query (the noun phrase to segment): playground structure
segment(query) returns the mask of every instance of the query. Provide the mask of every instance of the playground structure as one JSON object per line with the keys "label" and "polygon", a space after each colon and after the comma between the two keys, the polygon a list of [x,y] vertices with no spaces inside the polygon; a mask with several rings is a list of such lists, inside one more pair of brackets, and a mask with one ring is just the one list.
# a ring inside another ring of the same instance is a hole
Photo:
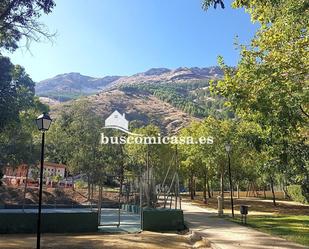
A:
{"label": "playground structure", "polygon": [[[140,219],[140,230],[149,230],[153,231],[166,230],[180,230],[184,229],[183,214],[181,208],[181,198],[179,188],[178,162],[177,157],[177,147],[173,156],[172,164],[170,164],[161,183],[157,183],[155,175],[155,169],[149,166],[149,162],[148,159],[144,170],[140,169],[139,175],[134,177],[125,177],[122,186],[120,186],[119,191],[117,221],[112,223],[105,222],[104,217],[99,219],[99,226],[112,226],[119,227],[122,225],[131,225],[122,221],[121,215],[126,212],[139,215]],[[107,204],[99,201],[98,208],[99,217],[101,217],[102,213],[101,207]],[[104,195],[104,191],[100,194]]]}

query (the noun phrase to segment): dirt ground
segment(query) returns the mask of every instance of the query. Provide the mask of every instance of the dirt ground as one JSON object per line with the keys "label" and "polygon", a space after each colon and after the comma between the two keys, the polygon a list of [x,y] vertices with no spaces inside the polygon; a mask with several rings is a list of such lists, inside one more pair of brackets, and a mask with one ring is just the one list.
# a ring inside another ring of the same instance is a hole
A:
{"label": "dirt ground", "polygon": [[[208,242],[204,240],[199,236],[191,233],[184,235],[168,233],[143,232],[138,234],[99,234],[101,233],[93,234],[75,234],[66,235],[44,234],[42,235],[41,246],[42,249],[106,249],[160,249],[164,248],[169,249],[197,248],[201,249],[206,248],[211,248]],[[35,235],[24,235],[26,234],[19,235],[16,234],[12,235],[0,235],[0,249],[29,249],[36,248],[36,239]]]}
{"label": "dirt ground", "polygon": [[[238,199],[234,197],[234,205],[235,213],[239,215],[240,205],[249,205],[249,214],[254,215],[259,215],[263,214],[268,215],[309,215],[309,205],[302,204],[290,201],[278,200],[277,199],[276,206],[274,206],[272,200],[268,199],[259,198],[251,197],[242,197]],[[206,207],[210,208],[217,209],[218,205],[218,202],[216,198],[212,198],[208,199],[206,204],[204,204],[202,196],[199,193],[192,202],[201,207]],[[228,194],[226,194],[224,200],[225,212],[231,208],[230,202],[230,198]],[[189,200],[189,196],[184,196],[184,199]]]}
{"label": "dirt ground", "polygon": [[[47,188],[43,187],[43,195],[42,204],[64,205],[74,205],[86,203],[88,202],[87,197],[87,189],[76,189],[74,190],[70,188]],[[4,186],[0,186],[0,204],[8,204],[19,205],[23,203],[24,193],[24,186],[16,187],[8,186],[2,185]],[[34,204],[38,203],[38,189],[33,187],[28,187],[26,193],[25,204]],[[104,191],[103,196],[103,202],[110,203],[118,203],[119,196],[118,192]],[[94,191],[94,200],[91,201],[94,203],[96,203],[98,199],[98,191]],[[121,197],[121,201],[123,201],[125,197]]]}

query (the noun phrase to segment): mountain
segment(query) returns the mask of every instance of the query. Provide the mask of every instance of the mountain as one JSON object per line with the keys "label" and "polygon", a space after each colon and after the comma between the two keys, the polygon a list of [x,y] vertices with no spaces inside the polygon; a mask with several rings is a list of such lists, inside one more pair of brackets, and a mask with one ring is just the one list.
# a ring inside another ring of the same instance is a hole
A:
{"label": "mountain", "polygon": [[[62,112],[74,107],[74,103],[80,100],[80,95],[88,95],[81,98],[89,102],[93,110],[105,120],[115,109],[125,114],[127,118],[134,127],[137,127],[152,123],[160,127],[163,132],[174,133],[194,120],[199,120],[210,115],[220,117],[234,116],[224,106],[224,100],[219,97],[212,97],[209,90],[209,81],[212,79],[217,79],[222,77],[222,71],[217,67],[202,68],[194,67],[190,68],[182,67],[173,70],[165,68],[152,68],[145,72],[135,74],[131,76],[118,76],[106,77],[99,79],[74,73],[59,75],[51,79],[38,83],[37,87],[38,91],[37,94],[42,96],[42,90],[45,90],[46,97],[40,97],[41,101],[49,105],[51,109],[51,114],[55,119]],[[67,95],[69,101],[61,102],[60,100],[64,100],[68,87],[80,89],[79,95]],[[58,93],[58,100],[56,95],[50,93]]]}
{"label": "mountain", "polygon": [[72,98],[75,96],[87,95],[95,93],[103,89],[112,82],[119,79],[121,76],[108,76],[101,78],[96,78],[88,76],[81,75],[80,73],[69,73],[65,74],[61,74],[49,79],[44,80],[36,84],[35,90],[38,96],[42,96],[54,98],[59,97],[68,97],[61,100],[67,100]]}
{"label": "mountain", "polygon": [[[130,127],[139,127],[150,123],[160,127],[164,133],[176,133],[181,128],[186,126],[195,119],[197,121],[201,119],[195,117],[152,95],[147,93],[132,93],[117,89],[111,89],[113,90],[104,91],[94,95],[84,97],[91,105],[92,109],[104,120],[114,111],[117,110],[121,113],[126,113],[126,118],[130,123]],[[72,107],[74,102],[80,101],[80,99],[70,101],[51,106],[51,110],[50,114],[53,119],[58,117],[59,113],[68,110]]]}
{"label": "mountain", "polygon": [[164,83],[168,84],[169,83],[185,83],[189,81],[191,82],[194,81],[207,80],[215,78],[219,78],[223,76],[222,70],[218,67],[208,67],[204,68],[194,67],[189,68],[185,67],[181,67],[173,70],[165,68],[153,68],[145,72],[126,77],[121,77],[117,80],[112,82],[108,87],[118,87],[122,85],[141,84],[145,84]]}
{"label": "mountain", "polygon": [[135,74],[131,76],[106,76],[102,78],[96,78],[82,75],[79,73],[73,73],[61,74],[49,79],[44,80],[36,84],[36,95],[64,101],[76,98],[85,95],[93,94],[110,88],[114,89],[124,85],[141,84],[166,83],[184,83],[189,81],[202,80],[208,80],[214,78],[222,77],[222,71],[217,67],[209,67],[203,68],[193,67],[189,68],[185,67],[181,67],[173,70],[165,68],[152,68],[145,72]]}

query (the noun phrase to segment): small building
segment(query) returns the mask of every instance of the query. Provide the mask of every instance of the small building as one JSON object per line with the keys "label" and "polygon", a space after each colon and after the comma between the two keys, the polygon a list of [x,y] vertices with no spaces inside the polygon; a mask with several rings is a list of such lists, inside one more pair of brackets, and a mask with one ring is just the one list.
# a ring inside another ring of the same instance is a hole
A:
{"label": "small building", "polygon": [[[9,185],[19,186],[20,185],[25,183],[28,175],[28,183],[36,185],[38,182],[40,164],[35,167],[31,167],[29,168],[27,164],[21,164],[20,166],[14,167],[10,166],[5,168],[3,178],[5,182]],[[58,175],[63,179],[68,175],[67,166],[63,164],[59,164],[50,162],[44,162],[43,174],[44,182],[48,184],[52,181],[51,178]],[[62,182],[66,182],[65,186],[70,185],[68,186],[72,185],[71,182],[65,181],[60,181],[59,183],[60,185]]]}
{"label": "small building", "polygon": [[16,167],[6,167],[4,171],[4,176],[11,176],[22,177],[26,177],[27,173],[28,167],[26,164],[22,164]]}
{"label": "small building", "polygon": [[45,162],[44,165],[44,170],[43,174],[47,176],[53,176],[60,175],[62,179],[63,178],[66,176],[66,165],[62,164],[53,163],[49,162]]}

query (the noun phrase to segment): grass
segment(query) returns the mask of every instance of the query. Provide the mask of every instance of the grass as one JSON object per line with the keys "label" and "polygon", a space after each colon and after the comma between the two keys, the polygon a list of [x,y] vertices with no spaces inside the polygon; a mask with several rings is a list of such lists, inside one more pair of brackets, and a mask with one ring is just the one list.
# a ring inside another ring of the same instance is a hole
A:
{"label": "grass", "polygon": [[[231,211],[230,200],[226,197],[224,203],[225,205],[224,214],[227,214],[226,218],[231,221],[241,224],[239,210],[240,205],[249,205],[249,212],[247,226],[272,235],[281,237],[294,242],[308,246],[309,246],[309,206],[286,201],[284,202],[277,201],[277,205],[274,207],[271,201],[266,201],[263,199],[242,197],[241,199],[234,198],[235,219],[230,219]],[[204,204],[202,200],[202,196],[198,195],[192,203],[201,207],[205,207],[217,210],[217,202],[216,198],[208,199],[208,203]]]}
{"label": "grass", "polygon": [[[295,215],[297,216],[289,215],[280,215],[276,216],[248,216],[247,225],[251,227],[266,233],[284,238],[291,241],[308,246],[309,246],[309,216],[305,215]],[[240,216],[235,218],[236,219],[227,218],[231,221],[241,224]]]}

